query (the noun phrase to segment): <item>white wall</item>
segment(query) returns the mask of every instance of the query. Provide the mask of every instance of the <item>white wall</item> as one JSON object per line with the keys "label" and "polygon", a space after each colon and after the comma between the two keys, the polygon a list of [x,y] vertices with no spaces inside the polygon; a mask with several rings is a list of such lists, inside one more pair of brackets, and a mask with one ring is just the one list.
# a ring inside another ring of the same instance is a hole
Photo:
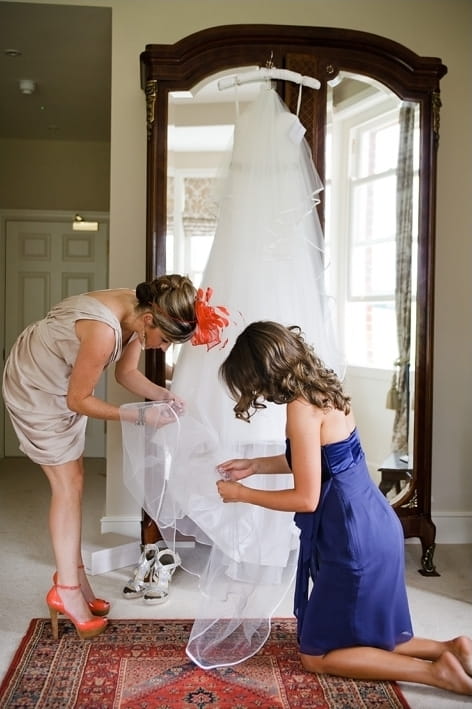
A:
{"label": "white wall", "polygon": [[[440,57],[449,70],[441,83],[443,107],[441,113],[437,215],[436,338],[434,358],[433,491],[433,517],[438,525],[438,541],[472,541],[472,477],[470,470],[472,439],[470,432],[472,416],[472,296],[472,280],[469,273],[472,262],[471,216],[472,170],[472,94],[470,90],[472,3],[468,0],[282,0],[239,0],[235,2],[212,0],[115,0],[96,4],[113,8],[111,179],[111,219],[110,286],[134,285],[145,275],[145,159],[146,147],[145,102],[139,84],[139,55],[147,43],[172,43],[193,32],[212,26],[236,23],[261,23],[322,26],[356,29],[382,35],[405,45],[420,55]],[[111,518],[136,512],[121,484],[119,429],[110,424],[108,444],[109,489],[107,499],[107,516]],[[90,5],[90,0],[56,0],[61,4]],[[111,385],[108,393],[115,401],[122,394]]]}

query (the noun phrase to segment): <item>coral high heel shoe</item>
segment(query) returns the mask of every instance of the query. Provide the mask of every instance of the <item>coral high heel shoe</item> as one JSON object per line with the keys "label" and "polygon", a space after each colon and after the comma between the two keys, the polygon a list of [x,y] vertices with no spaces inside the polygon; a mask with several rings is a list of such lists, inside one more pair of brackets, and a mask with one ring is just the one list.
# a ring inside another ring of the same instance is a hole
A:
{"label": "coral high heel shoe", "polygon": [[75,627],[78,634],[81,639],[87,639],[95,637],[104,631],[108,623],[108,619],[95,617],[87,621],[78,621],[70,614],[65,609],[63,601],[59,595],[58,589],[71,590],[78,590],[81,586],[66,586],[57,584],[51,588],[47,595],[46,600],[50,613],[53,638],[58,640],[58,614],[61,613],[71,621]]}
{"label": "coral high heel shoe", "polygon": [[[102,617],[108,615],[110,608],[111,604],[107,601],[103,599],[99,598],[95,598],[92,600],[87,602],[92,614],[96,616]],[[78,566],[79,570],[84,568],[84,564]]]}
{"label": "coral high heel shoe", "polygon": [[[102,617],[107,616],[110,610],[111,604],[107,601],[103,599],[99,598],[95,598],[90,601],[86,601],[89,608],[91,612],[94,616]],[[53,584],[56,585],[57,583],[57,572],[55,572],[53,576]],[[84,569],[84,564],[77,567],[80,569]]]}
{"label": "coral high heel shoe", "polygon": [[107,616],[110,610],[110,603],[103,599],[99,598],[95,598],[91,601],[87,601],[88,606],[91,612],[94,616],[101,617]]}

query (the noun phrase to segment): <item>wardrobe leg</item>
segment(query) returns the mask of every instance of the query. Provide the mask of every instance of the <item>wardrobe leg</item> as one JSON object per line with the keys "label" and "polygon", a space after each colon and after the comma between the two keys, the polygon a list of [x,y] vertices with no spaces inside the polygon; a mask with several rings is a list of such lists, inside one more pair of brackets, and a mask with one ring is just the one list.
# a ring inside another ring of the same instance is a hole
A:
{"label": "wardrobe leg", "polygon": [[144,509],[142,509],[141,532],[141,545],[154,544],[163,538],[158,526],[154,520],[150,517]]}

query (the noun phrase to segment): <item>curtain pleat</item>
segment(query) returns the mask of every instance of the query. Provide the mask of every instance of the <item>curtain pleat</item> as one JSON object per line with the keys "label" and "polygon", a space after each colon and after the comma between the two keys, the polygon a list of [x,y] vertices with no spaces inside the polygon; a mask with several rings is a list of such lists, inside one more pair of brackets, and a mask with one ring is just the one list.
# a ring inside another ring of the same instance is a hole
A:
{"label": "curtain pleat", "polygon": [[397,174],[396,239],[396,282],[395,297],[398,349],[399,356],[395,362],[396,378],[395,414],[392,437],[392,450],[401,454],[408,454],[410,394],[411,321],[412,272],[413,204],[413,181],[414,175],[413,162],[415,109],[412,103],[403,103],[400,112],[400,127],[399,150]]}

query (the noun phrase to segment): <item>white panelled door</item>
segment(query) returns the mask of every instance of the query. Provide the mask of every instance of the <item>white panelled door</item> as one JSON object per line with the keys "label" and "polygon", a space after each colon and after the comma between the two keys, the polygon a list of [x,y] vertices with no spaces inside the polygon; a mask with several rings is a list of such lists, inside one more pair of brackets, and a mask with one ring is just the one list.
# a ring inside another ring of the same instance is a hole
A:
{"label": "white panelled door", "polygon": [[[43,317],[50,308],[65,297],[93,290],[108,288],[108,224],[100,223],[98,232],[73,232],[70,221],[33,221],[7,220],[6,225],[6,279],[5,346],[7,354],[19,333],[30,323]],[[105,422],[90,419],[87,428],[85,455],[89,457],[105,457]],[[5,456],[20,456],[17,439],[10,422],[8,415],[5,411]],[[105,375],[96,390],[98,396],[105,398]]]}

